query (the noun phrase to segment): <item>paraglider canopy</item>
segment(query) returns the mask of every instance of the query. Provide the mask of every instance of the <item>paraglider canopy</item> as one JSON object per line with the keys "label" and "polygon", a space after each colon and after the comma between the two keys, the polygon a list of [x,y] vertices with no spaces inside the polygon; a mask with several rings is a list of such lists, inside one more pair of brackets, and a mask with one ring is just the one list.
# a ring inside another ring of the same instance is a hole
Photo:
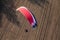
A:
{"label": "paraglider canopy", "polygon": [[31,25],[32,27],[33,25],[33,29],[36,25],[36,21],[33,15],[26,7],[22,6],[18,8],[15,10],[21,12],[24,17],[28,20]]}

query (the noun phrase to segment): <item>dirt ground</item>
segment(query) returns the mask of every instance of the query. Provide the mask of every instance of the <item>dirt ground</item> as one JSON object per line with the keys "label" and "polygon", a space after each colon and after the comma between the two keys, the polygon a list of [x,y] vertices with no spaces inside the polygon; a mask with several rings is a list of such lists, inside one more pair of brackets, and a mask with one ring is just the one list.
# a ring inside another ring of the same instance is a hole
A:
{"label": "dirt ground", "polygon": [[[0,40],[60,40],[60,0],[14,0],[12,1],[12,0],[10,0],[11,1],[5,4],[8,4],[8,7],[10,7],[9,4],[14,4],[11,6],[12,9],[11,10],[10,9],[7,9],[7,11],[2,13],[3,14],[2,21],[0,26]],[[36,20],[37,20],[37,27],[33,29],[32,27],[27,20],[22,14],[16,11],[17,8],[21,6],[24,6],[27,7],[28,9],[31,10],[31,12],[33,12],[34,16],[36,17]],[[11,14],[9,14],[11,12],[11,10],[13,10],[17,12],[12,12]],[[14,16],[15,14],[16,13],[17,16],[17,18]],[[28,29],[28,32],[25,31],[26,29]],[[8,16],[12,14],[12,16]],[[10,10],[9,12],[8,10]],[[10,3],[8,4],[8,3]],[[9,13],[7,14],[7,13]],[[10,20],[10,19],[12,19]],[[16,19],[18,19],[16,20]],[[3,25],[1,26],[1,25]],[[14,5],[14,6],[13,5]],[[8,11],[8,12],[7,11]],[[6,12],[7,12],[7,13]],[[18,20],[18,21],[17,20]]]}

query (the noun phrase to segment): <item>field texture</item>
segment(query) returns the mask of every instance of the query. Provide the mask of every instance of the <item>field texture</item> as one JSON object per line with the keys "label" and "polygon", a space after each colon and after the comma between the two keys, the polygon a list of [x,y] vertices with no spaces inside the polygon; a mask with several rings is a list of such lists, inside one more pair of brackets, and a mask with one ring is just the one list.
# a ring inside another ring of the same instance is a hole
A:
{"label": "field texture", "polygon": [[[0,13],[1,18],[0,19],[3,19],[1,20],[0,21],[0,40],[60,40],[60,0],[7,0],[3,2],[7,2],[5,4],[5,8],[4,6],[2,13]],[[34,30],[32,27],[24,16],[20,13],[16,11],[16,9],[21,6],[24,6],[28,8],[34,15],[37,21],[37,26]],[[28,31],[29,32],[26,32],[26,28]]]}

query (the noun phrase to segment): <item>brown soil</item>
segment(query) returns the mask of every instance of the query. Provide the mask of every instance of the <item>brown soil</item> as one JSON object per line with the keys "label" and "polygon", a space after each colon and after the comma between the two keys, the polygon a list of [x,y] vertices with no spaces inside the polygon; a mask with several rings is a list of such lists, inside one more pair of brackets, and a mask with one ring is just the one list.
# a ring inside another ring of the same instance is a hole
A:
{"label": "brown soil", "polygon": [[[11,1],[6,0],[8,1],[5,5],[5,7],[4,7],[2,12],[0,14],[1,15],[0,22],[0,40],[60,40],[60,0],[47,0],[49,1],[46,0],[42,0],[44,1],[40,0],[42,1],[38,0],[37,1],[35,0],[31,1],[33,0],[12,0],[14,1],[10,0]],[[24,16],[20,13],[16,11],[16,7],[17,8],[21,6],[24,6],[28,8],[30,11],[31,9],[31,13],[32,11],[35,17],[36,17],[37,22],[37,26],[34,30],[32,27]],[[26,32],[26,28],[27,30],[29,32]]]}

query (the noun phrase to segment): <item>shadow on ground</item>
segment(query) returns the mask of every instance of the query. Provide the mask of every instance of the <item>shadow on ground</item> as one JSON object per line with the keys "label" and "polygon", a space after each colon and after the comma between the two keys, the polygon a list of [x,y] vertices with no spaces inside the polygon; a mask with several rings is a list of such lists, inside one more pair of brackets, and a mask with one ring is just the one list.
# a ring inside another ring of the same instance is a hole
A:
{"label": "shadow on ground", "polygon": [[7,17],[8,21],[9,21],[17,25],[19,25],[19,21],[17,19],[16,11],[14,10],[15,8],[14,4],[14,0],[0,0],[0,26],[1,28],[2,18],[3,14]]}

